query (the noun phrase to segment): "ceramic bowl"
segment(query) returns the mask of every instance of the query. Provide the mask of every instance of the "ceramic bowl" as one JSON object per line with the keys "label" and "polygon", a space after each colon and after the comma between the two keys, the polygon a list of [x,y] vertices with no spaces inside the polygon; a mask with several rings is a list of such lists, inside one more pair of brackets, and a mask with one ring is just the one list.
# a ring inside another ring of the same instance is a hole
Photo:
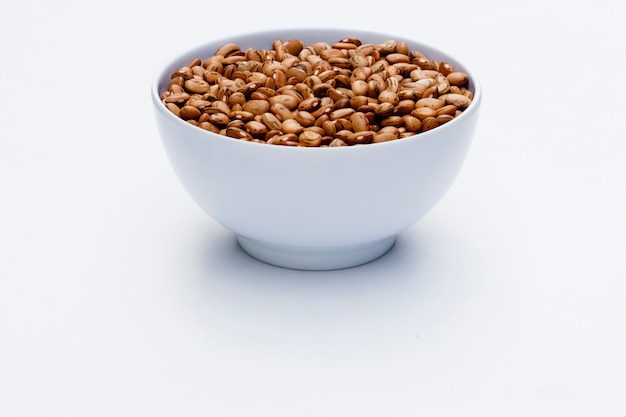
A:
{"label": "ceramic bowl", "polygon": [[[151,94],[158,128],[166,154],[183,187],[203,210],[236,235],[239,245],[250,255],[267,263],[292,269],[323,270],[346,268],[369,262],[385,254],[392,246],[398,234],[413,225],[432,209],[448,191],[463,165],[475,131],[482,95],[477,76],[469,67],[443,51],[418,41],[387,34],[339,29],[331,30],[294,29],[240,35],[211,41],[173,57],[158,70],[152,85]],[[334,43],[346,37],[357,37],[364,43],[380,43],[390,39],[407,42],[410,48],[419,50],[432,60],[446,61],[470,76],[469,88],[475,94],[472,103],[459,117],[432,130],[394,141],[346,147],[307,148],[263,144],[239,140],[212,133],[189,124],[171,113],[160,100],[160,93],[166,89],[172,72],[196,59],[209,57],[225,42],[235,42],[244,50],[250,47],[270,49],[274,40],[302,39],[307,44],[319,41]]]}

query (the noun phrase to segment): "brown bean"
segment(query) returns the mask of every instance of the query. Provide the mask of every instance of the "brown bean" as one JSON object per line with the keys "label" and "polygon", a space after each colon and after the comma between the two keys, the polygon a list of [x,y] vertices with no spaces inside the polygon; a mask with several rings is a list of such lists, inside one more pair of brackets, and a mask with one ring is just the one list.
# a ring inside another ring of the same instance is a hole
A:
{"label": "brown bean", "polygon": [[205,130],[209,131],[213,133],[219,134],[220,130],[218,127],[207,121],[203,121],[205,122],[200,122],[198,126],[199,127]]}
{"label": "brown bean", "polygon": [[300,93],[292,86],[294,85],[289,84],[289,85],[282,88],[276,92],[280,95],[285,95],[290,96],[294,99],[296,100],[296,101],[298,105],[304,99]]}
{"label": "brown bean", "polygon": [[276,102],[270,106],[270,111],[275,115],[277,119],[281,121],[281,122],[288,119],[293,118],[293,115],[291,111],[285,105],[280,102]]}
{"label": "brown bean", "polygon": [[450,104],[455,106],[459,109],[464,109],[468,107],[471,103],[471,99],[463,94],[446,94],[445,96],[441,96],[446,104]]}
{"label": "brown bean", "polygon": [[223,126],[227,125],[230,121],[230,119],[228,115],[224,113],[218,112],[219,113],[210,114],[209,119],[210,122],[219,126]]}
{"label": "brown bean", "polygon": [[180,109],[176,104],[172,103],[165,103],[166,107],[175,115],[179,117],[180,117]]}
{"label": "brown bean", "polygon": [[[215,101],[211,104],[211,108],[215,110],[217,112],[228,114],[232,111],[231,109],[225,102],[221,101]],[[208,110],[210,109],[206,109],[204,110]]]}
{"label": "brown bean", "polygon": [[300,110],[299,110],[294,113],[294,116],[295,120],[303,126],[306,127],[314,125],[316,119],[315,118],[311,113],[306,111]]}
{"label": "brown bean", "polygon": [[367,95],[368,91],[368,83],[365,81],[361,79],[355,79],[351,84],[351,88],[355,96],[363,96]]}
{"label": "brown bean", "polygon": [[382,103],[390,103],[394,106],[398,104],[399,102],[398,96],[396,92],[388,90],[386,90],[381,92],[378,96],[378,100]]}
{"label": "brown bean", "polygon": [[443,114],[439,115],[435,118],[439,126],[450,121],[454,119],[454,116],[447,114]]}
{"label": "brown bean", "polygon": [[252,137],[249,133],[242,129],[237,127],[228,127],[225,132],[227,137],[228,136],[237,139],[252,139]]}
{"label": "brown bean", "polygon": [[209,92],[210,88],[209,83],[202,79],[193,78],[185,81],[184,86],[187,91],[194,93],[201,94]]}
{"label": "brown bean", "polygon": [[306,45],[300,40],[296,39],[292,39],[284,43],[284,47],[285,51],[292,55],[298,55]]}
{"label": "brown bean", "polygon": [[441,95],[445,94],[449,92],[450,84],[450,83],[446,77],[442,74],[438,74],[435,78],[436,83],[437,87],[437,95]]}
{"label": "brown bean", "polygon": [[350,96],[347,94],[345,89],[341,88],[330,88],[327,93],[328,97],[330,97],[334,102],[338,102],[345,99],[349,101]]}
{"label": "brown bean", "polygon": [[358,131],[353,133],[346,138],[346,142],[351,145],[360,144],[371,143],[374,139],[375,133],[369,130],[364,131]]}
{"label": "brown bean", "polygon": [[316,147],[321,145],[322,139],[322,135],[316,132],[310,130],[306,130],[301,133],[298,137],[299,142],[305,146],[310,147]]}
{"label": "brown bean", "polygon": [[245,122],[242,120],[231,120],[226,126],[226,128],[234,128],[245,129]]}
{"label": "brown bean", "polygon": [[425,90],[422,95],[422,98],[436,98],[438,95],[438,86],[439,85],[435,84]]}
{"label": "brown bean", "polygon": [[173,73],[171,78],[179,77],[179,76],[186,80],[191,79],[195,76],[194,75],[193,72],[189,66],[183,66]]}
{"label": "brown bean", "polygon": [[404,119],[400,116],[389,116],[380,120],[380,126],[384,127],[388,126],[392,126],[399,127],[404,125]]}
{"label": "brown bean", "polygon": [[334,136],[336,134],[337,130],[337,125],[335,121],[327,120],[322,123],[322,127],[326,134],[330,136]]}
{"label": "brown bean", "polygon": [[183,87],[183,86],[176,84],[171,84],[173,85],[169,86],[168,91],[172,93],[173,94],[177,94],[184,93],[185,91]]}
{"label": "brown bean", "polygon": [[224,57],[227,57],[231,55],[236,52],[240,51],[240,47],[235,43],[227,43],[218,48],[214,54],[216,56],[220,55]]}
{"label": "brown bean", "polygon": [[261,115],[269,111],[270,107],[270,101],[266,100],[249,100],[243,104],[242,109],[255,115]]}
{"label": "brown bean", "polygon": [[244,122],[247,122],[253,120],[255,115],[253,113],[243,110],[239,111],[232,111],[229,116],[232,120],[240,120]]}
{"label": "brown bean", "polygon": [[386,117],[393,114],[395,109],[393,104],[388,102],[382,102],[384,103],[380,103],[375,109],[374,112],[377,116],[382,117]]}
{"label": "brown bean", "polygon": [[279,103],[281,104],[290,110],[296,109],[299,103],[298,99],[292,95],[286,94],[282,94],[269,98],[269,103],[272,104]]}
{"label": "brown bean", "polygon": [[401,63],[410,63],[411,61],[410,57],[408,55],[401,53],[399,53],[395,52],[397,53],[392,53],[386,56],[386,60],[390,63],[392,64]]}
{"label": "brown bean", "polygon": [[267,134],[268,130],[267,126],[260,122],[256,121],[252,120],[254,121],[250,121],[245,124],[245,130],[249,133],[254,137],[258,138],[263,137]]}
{"label": "brown bean", "polygon": [[420,119],[414,116],[410,115],[406,115],[402,116],[404,121],[404,125],[407,130],[407,131],[414,132],[418,132],[421,128],[421,124],[422,124]]}
{"label": "brown bean", "polygon": [[314,95],[317,97],[324,97],[328,95],[329,90],[333,88],[331,84],[323,82],[323,83],[316,84],[311,87]]}
{"label": "brown bean", "polygon": [[287,119],[282,122],[281,126],[281,130],[286,133],[300,134],[303,130],[303,126],[294,119]]}
{"label": "brown bean", "polygon": [[350,131],[352,130],[342,129],[344,130],[338,130],[333,137],[338,138],[346,142],[350,139],[349,138],[354,132]]}
{"label": "brown bean", "polygon": [[322,104],[322,102],[320,102],[320,107],[312,113],[315,118],[318,118],[324,115],[328,115],[330,113],[334,110],[334,105],[332,104]]}
{"label": "brown bean", "polygon": [[332,58],[345,58],[346,56],[344,52],[343,52],[339,49],[332,48],[330,49],[326,49],[320,52],[319,55],[323,60],[327,61]]}
{"label": "brown bean", "polygon": [[361,107],[367,105],[369,102],[369,98],[365,96],[361,95],[360,96],[356,96],[351,98],[349,101],[349,105],[356,110],[357,110]]}
{"label": "brown bean", "polygon": [[428,117],[422,121],[422,126],[421,128],[422,132],[428,131],[433,129],[439,126],[439,124],[436,118],[434,117]]}
{"label": "brown bean", "polygon": [[175,85],[181,87],[184,85],[184,81],[185,81],[184,77],[180,76],[172,76],[172,77],[168,84],[168,89],[170,89]]}
{"label": "brown bean", "polygon": [[160,92],[160,98],[170,112],[191,124],[212,132],[243,140],[292,146],[342,146],[381,142],[403,138],[433,129],[452,120],[469,107],[474,98],[467,73],[455,69],[449,63],[431,59],[419,51],[410,50],[406,42],[390,40],[376,44],[362,44],[359,39],[347,37],[334,43],[316,42],[309,45],[298,39],[273,41],[271,49],[248,49],[243,52],[235,42],[226,43],[218,48],[214,55],[205,59],[197,58],[173,71],[165,91]]}
{"label": "brown bean", "polygon": [[288,134],[277,135],[272,137],[268,139],[266,143],[271,144],[285,145],[290,146],[294,146],[298,144],[298,136],[292,133],[288,133]]}
{"label": "brown bean", "polygon": [[404,99],[406,100],[399,101],[399,103],[395,106],[394,113],[395,114],[399,115],[403,115],[410,114],[411,112],[415,107],[415,103],[414,101],[409,99]]}
{"label": "brown bean", "polygon": [[451,64],[450,64],[446,62],[440,62],[438,67],[438,71],[444,75],[445,76],[446,76],[451,73],[454,72],[454,69]]}
{"label": "brown bean", "polygon": [[391,133],[380,133],[376,134],[372,142],[377,143],[386,142],[398,139],[398,135]]}
{"label": "brown bean", "polygon": [[400,133],[400,129],[394,126],[384,126],[386,127],[381,127],[378,131],[378,133],[392,133],[397,136]]}
{"label": "brown bean", "polygon": [[423,120],[429,117],[436,117],[438,111],[430,107],[424,106],[422,107],[416,107],[411,113],[412,116],[416,117],[421,120]]}
{"label": "brown bean", "polygon": [[334,121],[337,130],[349,130],[354,131],[354,128],[350,120],[345,118],[339,118],[335,120]]}
{"label": "brown bean", "polygon": [[349,118],[355,111],[355,110],[349,107],[332,111],[329,115],[330,119],[333,120]]}
{"label": "brown bean", "polygon": [[334,49],[346,49],[351,50],[356,49],[358,45],[352,42],[347,41],[349,40],[345,40],[333,44],[332,47]]}
{"label": "brown bean", "polygon": [[422,98],[416,102],[416,108],[421,107],[428,107],[433,109],[436,110],[444,106],[445,105],[445,101],[437,98]]}
{"label": "brown bean", "polygon": [[190,97],[191,96],[187,93],[181,93],[177,94],[172,94],[168,96],[163,100],[165,103],[169,103],[182,104],[186,102]]}
{"label": "brown bean", "polygon": [[298,105],[298,110],[310,112],[315,110],[319,108],[320,104],[320,102],[319,98],[315,97],[310,97],[301,101]]}
{"label": "brown bean", "polygon": [[467,74],[462,72],[452,72],[446,75],[447,79],[451,85],[457,86],[459,87],[463,86],[467,83],[469,78]]}
{"label": "brown bean", "polygon": [[436,115],[438,116],[444,114],[450,115],[454,115],[457,111],[457,107],[456,106],[451,104],[448,104],[436,110]]}
{"label": "brown bean", "polygon": [[331,147],[339,147],[348,146],[346,142],[341,139],[337,138],[334,138],[329,144],[328,146]]}
{"label": "brown bean", "polygon": [[200,117],[201,113],[199,109],[193,106],[190,106],[186,105],[181,108],[179,113],[180,117],[186,120],[193,119],[197,119]]}
{"label": "brown bean", "polygon": [[332,66],[340,68],[352,68],[352,62],[346,57],[332,57],[328,59],[328,61]]}
{"label": "brown bean", "polygon": [[368,119],[364,112],[354,112],[350,117],[350,121],[355,131],[366,131],[370,130],[370,124]]}

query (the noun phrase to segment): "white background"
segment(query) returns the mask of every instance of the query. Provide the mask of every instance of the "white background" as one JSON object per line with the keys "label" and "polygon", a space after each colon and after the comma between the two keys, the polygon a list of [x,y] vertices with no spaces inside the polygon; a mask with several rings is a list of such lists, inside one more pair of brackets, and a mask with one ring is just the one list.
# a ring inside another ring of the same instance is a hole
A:
{"label": "white background", "polygon": [[[124,1],[94,2],[21,0],[1,5],[0,122],[0,417],[193,416],[361,416],[507,416],[626,416],[626,46],[626,12],[621,1],[516,1],[378,2]],[[460,177],[442,202],[418,224],[403,233],[387,256],[364,266],[333,272],[303,272],[276,268],[254,260],[239,249],[232,235],[196,207],[175,178],[160,144],[149,99],[150,82],[159,65],[175,53],[215,38],[262,29],[299,26],[352,27],[412,37],[456,54],[476,70],[484,86],[483,107],[475,141]]]}

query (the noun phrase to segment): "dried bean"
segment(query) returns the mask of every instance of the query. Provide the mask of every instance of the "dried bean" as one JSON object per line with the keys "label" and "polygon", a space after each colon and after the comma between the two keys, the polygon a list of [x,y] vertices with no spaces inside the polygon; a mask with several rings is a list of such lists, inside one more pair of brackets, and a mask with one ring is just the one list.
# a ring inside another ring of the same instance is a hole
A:
{"label": "dried bean", "polygon": [[421,120],[423,120],[429,117],[436,117],[438,111],[430,107],[424,106],[422,107],[416,107],[411,113],[412,116],[416,117]]}
{"label": "dried bean", "polygon": [[282,122],[281,126],[281,130],[286,133],[298,134],[302,132],[303,131],[303,127],[297,120],[293,119],[287,119]]}
{"label": "dried bean", "polygon": [[355,131],[370,131],[370,124],[368,119],[364,112],[354,112],[350,117],[350,121]]}
{"label": "dried bean", "polygon": [[203,62],[198,58],[172,72],[167,88],[160,93],[161,100],[171,113],[193,125],[211,132],[242,140],[290,146],[343,146],[390,141],[428,131],[451,121],[469,107],[474,97],[469,85],[469,74],[456,70],[450,63],[431,60],[419,51],[410,50],[406,42],[390,40],[377,44],[363,44],[357,38],[346,38],[334,43],[318,42],[308,45],[297,39],[273,41],[271,50],[250,48],[243,52],[236,43],[225,43]]}
{"label": "dried bean", "polygon": [[176,104],[167,102],[165,104],[168,109],[174,114],[179,117],[180,117],[180,109]]}
{"label": "dried bean", "polygon": [[462,94],[448,94],[443,97],[445,104],[450,104],[455,106],[460,109],[464,109],[469,106],[471,102],[470,98]]}
{"label": "dried bean", "polygon": [[193,78],[185,81],[184,85],[185,89],[189,91],[189,92],[201,94],[209,92],[210,87],[209,83],[202,79],[197,78]]}
{"label": "dried bean", "polygon": [[348,146],[346,142],[341,139],[338,138],[334,138],[329,144],[328,146],[331,147],[335,147]]}
{"label": "dried bean", "polygon": [[275,115],[278,120],[283,121],[292,118],[293,116],[292,112],[283,104],[280,102],[276,102],[270,106],[270,111]]}
{"label": "dried bean", "polygon": [[435,118],[438,123],[438,125],[441,125],[447,122],[452,120],[454,117],[453,115],[447,114],[440,114]]}
{"label": "dried bean", "polygon": [[355,110],[349,107],[347,108],[342,108],[334,111],[329,114],[329,116],[331,120],[335,120],[349,118],[355,111]]}
{"label": "dried bean", "polygon": [[453,115],[457,112],[457,108],[456,106],[451,104],[448,104],[436,110],[436,114],[437,116],[445,114],[449,115]]}
{"label": "dried bean", "polygon": [[294,113],[294,116],[295,120],[303,126],[306,127],[314,125],[316,119],[315,118],[312,114],[306,111],[300,110],[299,110]]}
{"label": "dried bean", "polygon": [[201,114],[200,110],[196,107],[188,105],[186,105],[181,108],[179,113],[180,117],[186,120],[191,119],[197,119],[199,118]]}
{"label": "dried bean", "polygon": [[386,142],[398,139],[398,135],[391,133],[379,133],[377,134],[376,134],[373,140],[373,143],[377,143]]}
{"label": "dried bean", "polygon": [[226,135],[233,138],[238,139],[252,139],[252,137],[249,133],[242,129],[237,127],[228,127],[226,130]]}
{"label": "dried bean", "polygon": [[404,115],[406,116],[402,116],[404,121],[404,125],[407,131],[414,132],[418,132],[420,129],[422,124],[420,119],[411,115]]}
{"label": "dried bean", "polygon": [[209,116],[209,120],[210,122],[219,126],[223,126],[227,125],[230,121],[230,118],[224,113],[218,112],[220,113],[214,113]]}
{"label": "dried bean", "polygon": [[246,131],[250,133],[253,137],[263,137],[267,134],[268,130],[268,129],[263,123],[256,121],[253,120],[246,123],[245,126]]}
{"label": "dried bean", "polygon": [[462,72],[452,72],[448,74],[447,73],[446,77],[450,84],[453,85],[458,86],[460,87],[465,85],[468,81],[468,75]]}
{"label": "dried bean", "polygon": [[443,100],[436,98],[422,98],[416,102],[416,108],[423,107],[428,107],[432,109],[436,110],[444,106],[445,102]]}
{"label": "dried bean", "polygon": [[319,133],[310,130],[306,130],[301,133],[298,137],[299,142],[305,146],[312,147],[317,147],[321,145],[322,139],[322,135]]}
{"label": "dried bean", "polygon": [[435,128],[439,126],[439,124],[436,118],[434,117],[428,117],[422,121],[422,126],[421,130],[424,132]]}
{"label": "dried bean", "polygon": [[240,120],[244,122],[246,122],[250,121],[254,119],[254,114],[250,112],[243,110],[239,111],[232,111],[230,114],[230,118],[233,120]]}
{"label": "dried bean", "polygon": [[319,98],[315,97],[309,97],[300,102],[298,106],[298,110],[310,112],[315,110],[319,108],[320,104],[320,102]]}
{"label": "dried bean", "polygon": [[243,110],[251,113],[257,115],[261,115],[269,111],[270,107],[270,101],[264,100],[251,100],[244,103],[242,107]]}

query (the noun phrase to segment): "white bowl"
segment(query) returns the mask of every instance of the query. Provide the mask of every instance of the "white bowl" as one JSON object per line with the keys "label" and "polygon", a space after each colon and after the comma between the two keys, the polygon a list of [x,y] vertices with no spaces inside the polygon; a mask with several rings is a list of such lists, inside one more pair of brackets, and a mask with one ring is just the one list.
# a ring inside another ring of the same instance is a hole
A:
{"label": "white bowl", "polygon": [[[459,173],[471,143],[478,117],[481,100],[481,89],[476,75],[470,68],[444,52],[414,40],[386,34],[339,29],[331,30],[295,29],[248,34],[212,41],[176,56],[159,69],[154,80],[151,93],[157,124],[167,156],[182,185],[199,206],[217,221],[236,234],[240,247],[259,260],[282,267],[310,270],[340,269],[365,263],[384,255],[393,245],[396,235],[416,223],[440,201]],[[365,43],[378,43],[391,39],[407,42],[410,48],[423,52],[429,59],[449,62],[458,70],[468,74],[474,97],[469,107],[453,120],[432,130],[394,141],[356,146],[325,148],[310,148],[270,145],[243,141],[212,133],[191,125],[171,113],[161,102],[160,93],[166,89],[172,73],[197,58],[206,59],[226,42],[235,42],[244,50],[250,47],[270,49],[274,39],[301,39],[307,44],[319,41],[333,43],[347,37],[356,37]]]}

